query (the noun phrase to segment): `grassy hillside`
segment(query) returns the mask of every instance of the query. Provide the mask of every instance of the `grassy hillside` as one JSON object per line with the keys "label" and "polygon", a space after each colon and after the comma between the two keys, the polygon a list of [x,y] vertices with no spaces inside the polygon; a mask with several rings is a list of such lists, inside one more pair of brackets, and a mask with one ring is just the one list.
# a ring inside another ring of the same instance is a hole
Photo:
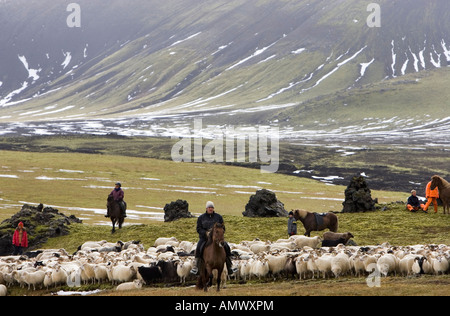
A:
{"label": "grassy hillside", "polygon": [[[81,218],[87,223],[108,223],[104,217],[106,198],[117,181],[121,181],[125,191],[125,199],[128,203],[128,223],[145,223],[160,218],[165,204],[178,199],[184,199],[188,201],[191,213],[202,213],[207,200],[214,200],[218,212],[229,215],[241,215],[251,195],[261,188],[273,190],[284,204],[287,210],[301,208],[313,211],[341,211],[345,186],[329,186],[319,181],[278,174],[262,174],[259,169],[252,169],[213,164],[175,163],[169,160],[164,160],[95,154],[49,153],[36,153],[0,151],[2,188],[0,192],[1,218],[9,217],[18,211],[23,203],[53,205],[67,215],[73,214]],[[406,199],[407,194],[398,192],[374,191],[373,196],[384,202]]]}

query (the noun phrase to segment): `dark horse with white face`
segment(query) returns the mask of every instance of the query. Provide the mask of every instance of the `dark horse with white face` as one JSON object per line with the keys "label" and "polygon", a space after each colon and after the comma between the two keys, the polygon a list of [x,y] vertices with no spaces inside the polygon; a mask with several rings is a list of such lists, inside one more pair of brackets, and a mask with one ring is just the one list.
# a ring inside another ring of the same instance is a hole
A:
{"label": "dark horse with white face", "polygon": [[109,211],[109,213],[113,228],[112,229],[112,233],[116,232],[115,231],[115,226],[117,222],[120,230],[124,221],[123,211],[122,211],[120,206],[118,202],[115,201],[112,195],[109,195],[107,199],[107,207]]}
{"label": "dark horse with white face", "polygon": [[208,239],[204,247],[203,254],[203,262],[200,268],[200,274],[197,285],[198,290],[203,288],[205,292],[209,289],[207,288],[212,285],[213,277],[213,270],[218,270],[217,287],[217,291],[220,291],[221,277],[226,259],[226,253],[224,248],[225,242],[224,238],[225,226],[220,223],[215,223],[208,236]]}

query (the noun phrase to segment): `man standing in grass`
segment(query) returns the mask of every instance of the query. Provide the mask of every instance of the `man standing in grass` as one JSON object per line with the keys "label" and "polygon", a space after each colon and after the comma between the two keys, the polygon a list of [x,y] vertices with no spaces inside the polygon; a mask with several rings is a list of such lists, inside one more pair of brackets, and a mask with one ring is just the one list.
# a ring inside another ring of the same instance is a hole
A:
{"label": "man standing in grass", "polygon": [[437,200],[439,197],[439,192],[437,187],[433,190],[431,190],[431,181],[427,184],[426,189],[426,193],[427,203],[425,204],[424,211],[427,212],[428,208],[429,207],[432,202],[433,204],[435,213],[439,212],[438,211],[438,205]]}

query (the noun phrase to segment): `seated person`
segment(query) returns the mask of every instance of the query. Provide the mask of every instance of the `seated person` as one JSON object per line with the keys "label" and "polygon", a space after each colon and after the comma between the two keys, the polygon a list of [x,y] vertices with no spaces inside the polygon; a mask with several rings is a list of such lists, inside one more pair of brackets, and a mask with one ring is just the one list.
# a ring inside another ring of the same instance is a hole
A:
{"label": "seated person", "polygon": [[411,193],[412,195],[408,198],[407,203],[407,209],[412,212],[415,212],[419,210],[424,210],[425,205],[419,199],[416,195],[416,190],[412,190]]}

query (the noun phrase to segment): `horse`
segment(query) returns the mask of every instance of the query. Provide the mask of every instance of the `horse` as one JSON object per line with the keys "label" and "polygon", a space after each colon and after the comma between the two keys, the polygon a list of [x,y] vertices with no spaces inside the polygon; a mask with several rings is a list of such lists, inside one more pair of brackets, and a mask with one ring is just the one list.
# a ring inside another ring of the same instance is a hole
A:
{"label": "horse", "polygon": [[208,287],[212,285],[213,277],[213,270],[218,270],[217,287],[217,291],[220,292],[221,277],[226,259],[226,253],[224,248],[225,242],[224,238],[225,228],[223,224],[219,223],[215,223],[208,236],[208,240],[205,244],[202,257],[202,263],[200,269],[200,275],[198,279],[197,285],[197,289],[202,289],[206,292],[208,291]]}
{"label": "horse", "polygon": [[437,175],[435,175],[431,178],[432,180],[430,188],[432,190],[434,190],[437,186],[439,190],[439,196],[443,203],[444,214],[450,214],[450,183],[441,177]]}
{"label": "horse", "polygon": [[115,226],[117,222],[120,230],[124,221],[124,218],[123,213],[120,206],[118,202],[115,201],[113,196],[109,195],[107,199],[107,206],[112,224],[113,227],[111,233],[115,233]]}
{"label": "horse", "polygon": [[328,228],[331,231],[336,233],[338,229],[338,219],[336,215],[332,213],[328,213],[322,214],[312,213],[305,210],[297,210],[293,211],[295,219],[301,221],[306,231],[304,235],[306,236],[310,236],[311,231],[320,231]]}

